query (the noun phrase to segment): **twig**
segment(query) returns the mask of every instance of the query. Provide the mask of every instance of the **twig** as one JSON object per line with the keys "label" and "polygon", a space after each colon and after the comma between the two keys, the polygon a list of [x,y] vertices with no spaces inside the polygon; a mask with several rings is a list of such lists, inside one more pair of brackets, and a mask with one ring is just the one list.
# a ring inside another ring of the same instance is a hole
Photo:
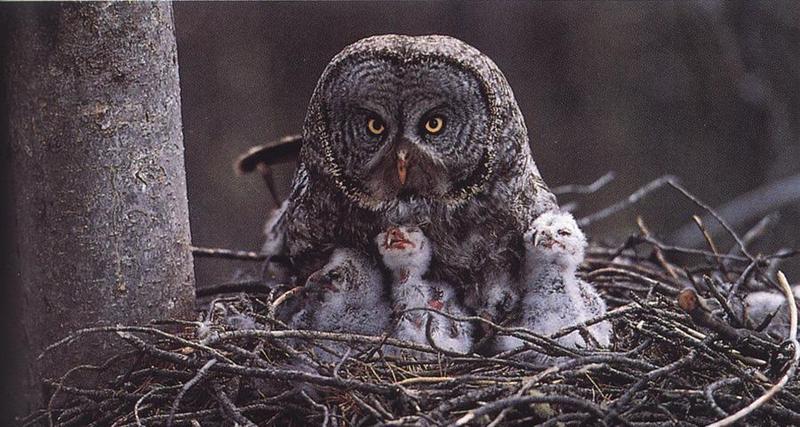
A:
{"label": "twig", "polygon": [[733,229],[722,216],[721,216],[711,207],[699,199],[677,182],[671,179],[667,181],[669,185],[677,190],[698,206],[707,211],[734,239],[743,255],[744,255],[753,262],[754,258],[748,251],[744,242],[738,234]]}
{"label": "twig", "polygon": [[170,389],[179,389],[183,387],[180,384],[175,386],[161,387],[156,387],[144,394],[138,399],[134,405],[134,416],[136,423],[137,427],[143,427],[144,425],[140,416],[140,408],[143,402],[149,397],[158,393],[162,393]]}
{"label": "twig", "polygon": [[308,395],[304,390],[299,393],[313,406],[323,409],[323,420],[322,427],[327,427],[329,420],[329,412],[328,407],[324,405],[316,402],[310,397]]}
{"label": "twig", "polygon": [[[396,394],[399,389],[390,385],[376,385],[354,380],[338,379],[291,369],[277,369],[246,367],[240,365],[220,362],[212,366],[212,370],[230,374],[291,381],[299,381],[345,389],[350,388],[381,394]],[[159,359],[183,365],[198,366],[197,362],[183,355],[159,349],[147,343],[143,340],[128,332],[118,332],[119,335],[141,350]]]}
{"label": "twig", "polygon": [[580,218],[577,222],[580,227],[585,227],[597,221],[607,218],[616,213],[637,203],[643,198],[652,192],[662,187],[670,181],[678,179],[671,175],[665,175],[654,180],[637,190],[625,199],[599,211],[583,218]]}
{"label": "twig", "polygon": [[772,386],[767,392],[750,404],[735,413],[712,424],[708,427],[721,427],[731,425],[750,414],[771,399],[784,388],[784,387],[794,375],[800,358],[800,344],[797,340],[797,319],[798,321],[797,307],[792,290],[785,276],[782,272],[778,272],[778,282],[785,296],[789,313],[789,334],[787,339],[791,344],[793,348],[793,355],[788,368],[786,372],[777,383]]}
{"label": "twig", "polygon": [[[665,270],[675,279],[679,277],[671,265],[667,261],[660,247],[654,245],[654,251],[656,258]],[[637,224],[644,236],[650,238],[652,237],[652,234],[641,216],[637,216]]]}
{"label": "twig", "polygon": [[753,261],[746,268],[740,275],[739,277],[730,288],[726,301],[729,303],[731,302],[733,297],[737,294],[739,289],[749,278],[754,271],[758,264],[757,262]]}
{"label": "twig", "polygon": [[740,328],[744,325],[742,322],[734,312],[727,300],[723,296],[717,286],[723,285],[716,279],[704,274],[703,278],[704,282],[714,298],[715,298],[724,311],[733,327]]}
{"label": "twig", "polygon": [[734,378],[724,378],[720,380],[716,381],[705,388],[704,391],[705,396],[714,411],[719,415],[723,417],[729,416],[729,414],[720,407],[716,402],[714,396],[714,392],[719,388],[741,383],[743,381],[739,378]]}
{"label": "twig", "polygon": [[215,248],[190,246],[191,252],[195,257],[204,258],[206,257],[211,258],[217,258],[233,260],[252,261],[264,261],[269,257],[265,254],[251,251],[235,250],[220,248]]}
{"label": "twig", "polygon": [[214,391],[214,396],[220,405],[221,411],[225,414],[226,418],[231,419],[239,425],[247,427],[256,427],[256,424],[243,415],[242,412],[227,395],[220,384],[212,380],[211,383],[212,390]]}
{"label": "twig", "polygon": [[727,279],[728,273],[722,260],[720,256],[720,252],[717,247],[713,239],[706,229],[702,220],[699,216],[693,214],[692,218],[698,227],[705,239],[705,240],[715,257],[714,257],[721,272]]}
{"label": "twig", "polygon": [[726,254],[715,254],[709,251],[705,250],[686,247],[670,245],[660,241],[652,237],[637,236],[633,236],[630,240],[630,244],[647,243],[657,246],[661,249],[668,252],[674,252],[692,255],[699,255],[707,257],[718,257],[727,260],[742,262],[751,262],[752,260],[741,256]]}
{"label": "twig", "polygon": [[556,195],[577,194],[591,194],[600,190],[615,179],[616,175],[615,171],[609,171],[592,183],[587,185],[574,184],[555,187],[551,189],[551,192]]}
{"label": "twig", "polygon": [[279,306],[288,299],[295,296],[303,290],[303,287],[299,286],[288,290],[282,294],[277,298],[270,304],[270,312],[273,316]]}
{"label": "twig", "polygon": [[[739,196],[723,205],[716,210],[721,218],[725,218],[728,224],[739,227],[743,226],[753,219],[762,217],[769,213],[796,202],[800,199],[800,173],[765,185],[749,192]],[[692,247],[697,246],[701,243],[702,239],[694,232],[694,228],[691,224],[687,224],[671,235],[670,241],[674,241],[680,244]],[[714,234],[719,228],[712,225],[709,230]],[[710,218],[704,218],[705,222],[709,223]]]}
{"label": "twig", "polygon": [[261,281],[257,280],[250,280],[252,281],[235,282],[223,283],[218,285],[199,287],[195,292],[196,298],[202,298],[224,294],[244,292],[250,294],[265,294],[272,290]]}
{"label": "twig", "polygon": [[[772,226],[777,222],[781,215],[777,212],[774,212],[761,219],[752,227],[746,232],[742,238],[743,240],[748,246],[760,237]],[[737,251],[738,247],[732,247],[730,253]]]}
{"label": "twig", "polygon": [[137,332],[168,339],[181,345],[205,351],[222,360],[230,360],[217,350],[199,343],[179,337],[179,336],[151,327],[135,326],[102,326],[80,329],[70,334],[66,337],[46,347],[38,357],[39,361],[49,352],[56,348],[73,342],[83,335],[107,332],[114,332],[118,334],[122,333]]}
{"label": "twig", "polygon": [[195,376],[181,387],[181,389],[173,401],[171,406],[167,423],[168,427],[172,426],[174,421],[174,417],[177,412],[181,401],[187,392],[193,387],[205,379],[211,367],[217,363],[217,359],[211,359],[204,364],[197,372]]}
{"label": "twig", "polygon": [[696,358],[698,353],[696,350],[692,350],[686,355],[672,363],[657,369],[648,372],[642,377],[631,387],[615,401],[609,409],[608,415],[604,418],[605,423],[609,423],[614,416],[619,416],[618,408],[626,406],[638,391],[640,391],[647,383],[665,375],[671,374],[689,364]]}

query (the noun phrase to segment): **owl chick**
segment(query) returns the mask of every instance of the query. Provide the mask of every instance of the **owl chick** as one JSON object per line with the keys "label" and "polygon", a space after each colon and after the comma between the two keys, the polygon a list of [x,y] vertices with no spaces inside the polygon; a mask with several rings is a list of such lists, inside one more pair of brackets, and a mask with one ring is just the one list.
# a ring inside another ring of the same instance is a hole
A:
{"label": "owl chick", "polygon": [[[564,328],[604,314],[607,306],[592,286],[576,277],[577,266],[583,261],[586,239],[570,213],[547,212],[538,217],[524,236],[526,252],[521,279],[525,293],[521,306],[521,315],[515,326],[522,326],[542,335],[550,335]],[[593,340],[603,347],[610,343],[611,325],[605,320],[588,328]],[[557,340],[561,345],[574,348],[588,346],[577,330]],[[522,340],[509,336],[497,337],[496,351],[505,351],[522,346]],[[534,354],[532,358],[543,362],[549,358],[540,354]]]}
{"label": "owl chick", "polygon": [[[395,313],[412,308],[430,308],[442,311],[452,315],[462,317],[466,315],[457,298],[456,292],[452,286],[443,282],[431,282],[423,278],[431,262],[432,251],[430,242],[418,227],[389,227],[386,231],[377,235],[376,242],[384,263],[392,273],[391,291]],[[394,335],[397,339],[427,344],[426,328],[430,320],[431,337],[436,345],[443,349],[460,353],[468,353],[472,345],[472,326],[467,322],[459,322],[434,313],[419,311],[410,311],[402,314],[398,320]]]}
{"label": "owl chick", "polygon": [[[389,326],[390,308],[384,296],[381,272],[369,258],[349,249],[335,249],[328,263],[320,270],[314,273],[308,278],[304,288],[305,300],[305,307],[292,318],[290,326],[294,328],[333,332],[342,332],[366,335],[379,335],[387,330]],[[338,360],[338,356],[333,355],[325,351],[316,351],[321,359],[329,361]],[[345,350],[344,344],[330,343],[327,347],[337,350]]]}

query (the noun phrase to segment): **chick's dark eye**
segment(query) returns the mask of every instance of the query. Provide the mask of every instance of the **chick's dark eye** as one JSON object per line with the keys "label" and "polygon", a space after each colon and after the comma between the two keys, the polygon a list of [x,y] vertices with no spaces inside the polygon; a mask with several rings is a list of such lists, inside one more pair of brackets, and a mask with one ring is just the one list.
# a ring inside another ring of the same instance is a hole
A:
{"label": "chick's dark eye", "polygon": [[442,132],[445,126],[445,121],[444,117],[440,116],[434,116],[429,118],[425,121],[424,126],[425,131],[429,134],[434,135],[438,134]]}
{"label": "chick's dark eye", "polygon": [[565,229],[559,229],[557,233],[562,236],[568,236],[572,234],[567,230]]}

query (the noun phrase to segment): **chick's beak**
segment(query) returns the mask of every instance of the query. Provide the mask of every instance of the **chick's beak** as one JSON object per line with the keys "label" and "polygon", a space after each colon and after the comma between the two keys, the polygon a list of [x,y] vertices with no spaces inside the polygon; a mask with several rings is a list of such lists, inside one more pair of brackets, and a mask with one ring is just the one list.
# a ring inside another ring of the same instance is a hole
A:
{"label": "chick's beak", "polygon": [[412,242],[408,240],[404,233],[398,228],[393,227],[386,231],[386,237],[384,243],[384,248],[404,249],[407,245],[414,246]]}
{"label": "chick's beak", "polygon": [[333,283],[329,277],[325,274],[320,272],[316,272],[309,277],[304,288],[308,293],[320,293],[325,291],[334,292],[338,291],[338,289]]}
{"label": "chick's beak", "polygon": [[534,232],[533,238],[533,242],[534,246],[538,246],[542,239],[542,234],[538,232]]}
{"label": "chick's beak", "polygon": [[408,152],[404,149],[397,150],[397,167],[398,177],[401,185],[404,185],[406,181],[407,173]]}

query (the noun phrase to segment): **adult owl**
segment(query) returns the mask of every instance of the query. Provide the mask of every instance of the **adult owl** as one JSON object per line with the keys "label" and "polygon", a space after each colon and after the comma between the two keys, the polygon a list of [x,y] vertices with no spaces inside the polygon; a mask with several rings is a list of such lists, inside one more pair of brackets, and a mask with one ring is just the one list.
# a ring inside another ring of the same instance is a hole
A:
{"label": "adult owl", "polygon": [[[268,254],[288,253],[301,279],[323,266],[335,247],[350,247],[375,255],[372,238],[389,225],[418,224],[433,243],[434,261],[429,272],[433,278],[475,289],[500,272],[518,272],[522,250],[521,234],[539,214],[556,208],[555,198],[542,180],[530,152],[526,126],[509,84],[497,66],[478,50],[457,39],[440,35],[422,36],[383,35],[366,38],[347,47],[332,59],[320,78],[309,104],[303,130],[298,166],[289,198],[269,223]],[[275,146],[254,150],[240,163],[253,165],[269,157]]]}

